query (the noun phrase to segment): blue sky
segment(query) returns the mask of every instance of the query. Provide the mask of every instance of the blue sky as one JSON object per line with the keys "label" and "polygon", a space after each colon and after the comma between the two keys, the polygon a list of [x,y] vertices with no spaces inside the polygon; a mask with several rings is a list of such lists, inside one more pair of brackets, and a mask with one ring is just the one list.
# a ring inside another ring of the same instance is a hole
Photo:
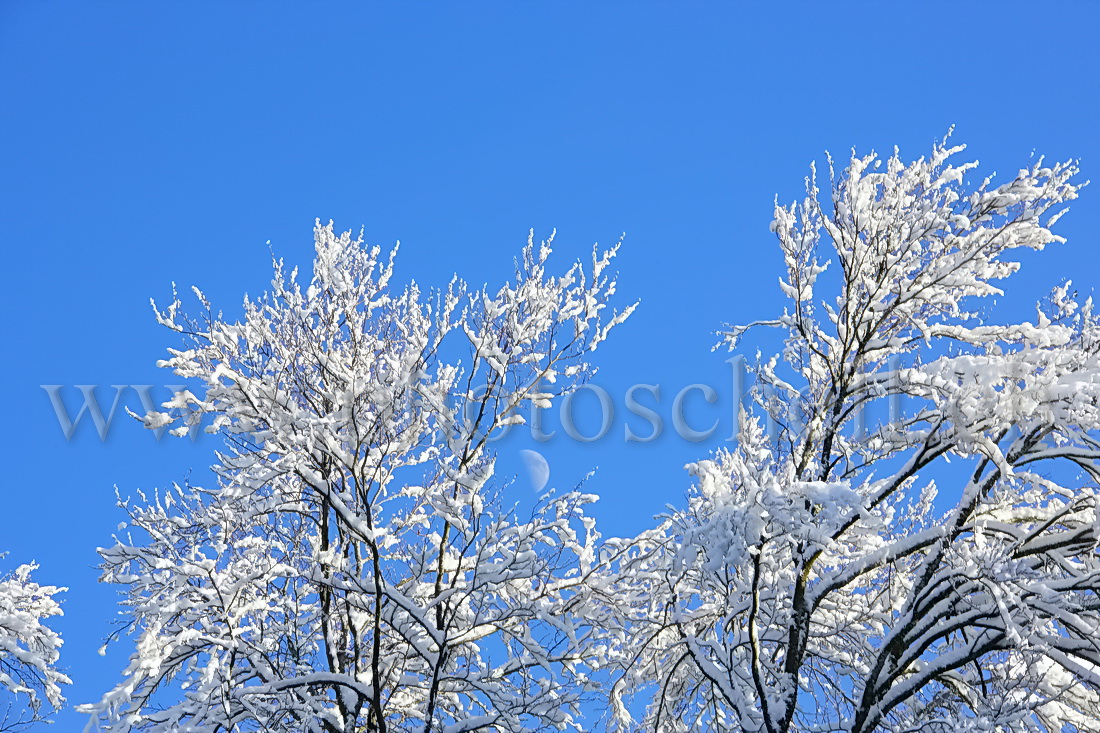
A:
{"label": "blue sky", "polygon": [[[1085,175],[1100,178],[1100,55],[1089,48],[1100,29],[1100,6],[1088,4],[762,4],[755,9],[729,3],[189,4],[18,2],[0,3],[0,232],[5,270],[2,373],[5,395],[0,549],[11,551],[3,566],[36,559],[40,581],[66,585],[63,662],[74,678],[70,701],[88,702],[106,690],[124,663],[122,644],[102,659],[95,653],[117,612],[115,589],[98,585],[95,548],[107,544],[122,515],[114,506],[115,485],[125,495],[205,474],[217,441],[156,440],[123,414],[102,443],[87,419],[66,442],[41,384],[61,384],[74,412],[80,384],[100,384],[108,407],[116,385],[176,383],[154,364],[177,340],[153,321],[148,298],[167,299],[171,282],[200,285],[231,316],[244,294],[262,292],[270,276],[268,245],[289,262],[308,268],[316,216],[385,247],[400,239],[399,278],[443,286],[453,271],[477,284],[503,282],[531,227],[541,239],[557,227],[559,266],[627,233],[619,264],[622,303],[641,298],[640,309],[600,351],[598,382],[621,404],[625,388],[637,383],[661,384],[660,414],[669,417],[673,395],[687,384],[709,383],[719,392],[716,406],[695,405],[699,425],[722,420],[713,439],[692,444],[667,433],[649,444],[625,444],[621,409],[607,438],[587,445],[557,438],[539,446],[520,434],[500,443],[502,476],[520,472],[519,449],[536,446],[551,462],[551,484],[568,488],[598,464],[588,489],[604,497],[598,513],[609,534],[632,533],[689,487],[682,465],[721,445],[732,424],[729,354],[710,351],[721,323],[768,317],[782,307],[776,282],[781,261],[768,229],[774,195],[787,203],[800,195],[808,164],[828,148],[843,160],[851,146],[920,156],[952,125],[986,172],[1014,173],[1034,151],[1056,158],[1080,157]],[[1084,291],[1097,286],[1100,191],[1088,188],[1058,229],[1070,242],[1028,260],[1007,307],[1023,315],[1051,285],[1070,275]],[[59,730],[77,729],[79,715],[63,713]],[[139,408],[132,390],[122,402]]]}

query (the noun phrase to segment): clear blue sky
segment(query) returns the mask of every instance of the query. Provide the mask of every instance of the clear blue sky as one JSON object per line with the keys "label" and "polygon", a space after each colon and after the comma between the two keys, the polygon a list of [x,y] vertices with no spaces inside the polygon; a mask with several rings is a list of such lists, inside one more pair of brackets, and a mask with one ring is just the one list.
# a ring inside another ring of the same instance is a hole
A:
{"label": "clear blue sky", "polygon": [[[41,581],[66,585],[63,663],[75,679],[70,701],[97,699],[123,667],[123,644],[103,659],[95,654],[115,615],[116,589],[97,585],[95,547],[108,544],[121,515],[114,505],[114,486],[125,495],[206,473],[216,441],[155,440],[123,415],[102,443],[87,419],[66,442],[40,384],[63,384],[72,410],[78,405],[76,384],[101,384],[109,406],[113,384],[173,384],[153,363],[177,340],[153,322],[147,299],[168,297],[170,282],[201,285],[228,314],[238,313],[242,292],[259,293],[269,278],[267,239],[277,254],[308,269],[315,216],[358,231],[383,247],[401,239],[400,278],[441,286],[454,271],[478,284],[505,280],[530,227],[542,238],[558,228],[559,264],[627,234],[619,265],[622,300],[643,299],[638,312],[600,352],[600,382],[622,405],[622,392],[634,383],[661,383],[661,415],[682,386],[707,381],[719,391],[719,405],[695,412],[700,424],[723,420],[715,439],[694,445],[669,434],[649,444],[624,444],[621,412],[608,438],[586,446],[558,439],[538,447],[550,460],[553,484],[566,488],[598,464],[588,488],[604,497],[599,514],[608,533],[632,533],[689,487],[683,466],[721,444],[730,431],[731,393],[727,354],[709,352],[721,322],[769,317],[782,307],[776,283],[781,262],[768,229],[774,195],[787,202],[799,196],[808,163],[828,148],[843,159],[851,145],[919,156],[952,125],[986,170],[1013,174],[1033,152],[1081,159],[1086,176],[1100,179],[1100,56],[1092,46],[1100,35],[1100,6],[1085,3],[736,5],[732,3],[508,3],[494,4],[82,3],[8,1],[0,4],[0,243],[7,286],[3,288],[3,459],[0,548],[11,551],[2,568],[36,558]],[[1050,285],[1070,274],[1085,291],[1099,284],[1100,190],[1088,189],[1059,227],[1070,243],[1029,259],[1013,305],[1021,312]],[[519,471],[518,450],[535,444],[518,435],[500,444],[502,475]],[[68,711],[57,730],[79,730],[80,717]]]}

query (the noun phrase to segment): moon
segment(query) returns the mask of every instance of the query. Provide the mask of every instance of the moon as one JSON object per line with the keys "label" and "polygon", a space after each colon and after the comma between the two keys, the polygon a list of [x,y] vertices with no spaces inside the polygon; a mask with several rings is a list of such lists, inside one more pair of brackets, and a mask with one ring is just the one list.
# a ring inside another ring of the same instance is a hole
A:
{"label": "moon", "polygon": [[541,491],[546,485],[549,479],[550,473],[550,468],[544,456],[535,450],[524,449],[518,452],[527,472],[528,478],[534,491]]}

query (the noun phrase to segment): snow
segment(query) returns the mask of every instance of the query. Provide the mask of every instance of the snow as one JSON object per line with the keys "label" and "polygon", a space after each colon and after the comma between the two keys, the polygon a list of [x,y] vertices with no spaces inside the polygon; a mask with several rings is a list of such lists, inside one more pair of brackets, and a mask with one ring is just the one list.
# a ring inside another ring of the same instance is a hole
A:
{"label": "snow", "polygon": [[[594,495],[550,492],[522,519],[499,504],[487,434],[569,394],[595,371],[590,355],[634,307],[611,310],[613,246],[555,276],[548,273],[551,242],[527,241],[513,283],[477,290],[456,279],[442,293],[390,287],[395,258],[318,222],[313,276],[304,287],[276,261],[271,293],[247,302],[242,322],[183,318],[178,299],[155,315],[164,326],[196,336],[162,364],[208,386],[204,397],[183,391],[144,421],[184,436],[206,413],[226,440],[214,488],[177,487],[122,504],[136,533],[101,551],[104,580],[123,588],[132,652],[119,681],[98,702],[83,706],[96,730],[159,732],[214,729],[460,731],[583,730],[582,704],[606,703],[608,730],[814,732],[1100,730],[1100,517],[1100,318],[1063,283],[1029,321],[1001,324],[975,314],[1019,270],[1013,254],[1062,241],[1050,228],[1078,191],[1076,163],[1034,163],[1003,184],[965,182],[976,163],[952,163],[963,148],[944,142],[916,161],[853,154],[841,172],[831,158],[824,195],[812,169],[803,202],[774,208],[773,230],[783,255],[784,314],[721,332],[731,349],[760,325],[781,330],[783,347],[754,366],[753,405],[742,412],[737,445],[689,464],[690,493],[636,537],[603,539],[585,510]],[[43,691],[57,700],[56,640],[39,622],[60,610],[40,587],[34,612],[9,612],[7,652],[55,681]],[[908,407],[869,427],[858,422],[863,409],[905,400]],[[5,582],[9,595],[30,587],[25,575]],[[936,510],[938,496],[956,500],[946,512]]]}

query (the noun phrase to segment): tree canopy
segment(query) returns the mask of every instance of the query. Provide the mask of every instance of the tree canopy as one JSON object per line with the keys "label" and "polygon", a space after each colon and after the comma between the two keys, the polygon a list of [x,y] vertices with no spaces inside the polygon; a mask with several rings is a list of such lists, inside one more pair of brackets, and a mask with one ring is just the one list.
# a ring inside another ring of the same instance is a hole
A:
{"label": "tree canopy", "polygon": [[[159,364],[197,385],[139,419],[182,437],[202,428],[224,438],[212,486],[178,485],[118,501],[129,521],[102,555],[103,580],[123,588],[129,664],[101,701],[83,706],[95,731],[506,731],[553,730],[825,732],[1095,730],[1100,721],[1100,565],[1096,497],[1100,466],[1100,320],[1068,282],[1058,283],[1028,321],[999,322],[990,304],[1020,267],[1015,255],[1062,241],[1052,227],[1081,189],[1076,163],[1036,160],[1003,183],[972,181],[977,163],[955,163],[963,148],[944,142],[918,160],[854,154],[839,172],[830,157],[824,191],[813,168],[801,204],[775,207],[773,227],[784,261],[782,314],[719,331],[722,343],[735,350],[756,327],[779,329],[782,348],[757,360],[736,443],[689,465],[690,490],[670,486],[668,511],[634,537],[605,538],[586,509],[597,497],[579,490],[549,493],[522,515],[502,489],[489,436],[572,393],[595,373],[592,353],[635,308],[615,305],[614,246],[552,275],[550,242],[527,241],[510,282],[491,290],[455,280],[439,291],[394,285],[394,255],[317,223],[313,272],[306,282],[276,259],[271,289],[230,322],[196,289],[199,313],[187,317],[179,297],[155,310],[157,321],[186,341]],[[13,690],[59,705],[58,638],[38,621],[58,612],[52,589],[32,585],[25,568],[0,586],[1,682]],[[32,606],[4,605],[29,593]]]}

